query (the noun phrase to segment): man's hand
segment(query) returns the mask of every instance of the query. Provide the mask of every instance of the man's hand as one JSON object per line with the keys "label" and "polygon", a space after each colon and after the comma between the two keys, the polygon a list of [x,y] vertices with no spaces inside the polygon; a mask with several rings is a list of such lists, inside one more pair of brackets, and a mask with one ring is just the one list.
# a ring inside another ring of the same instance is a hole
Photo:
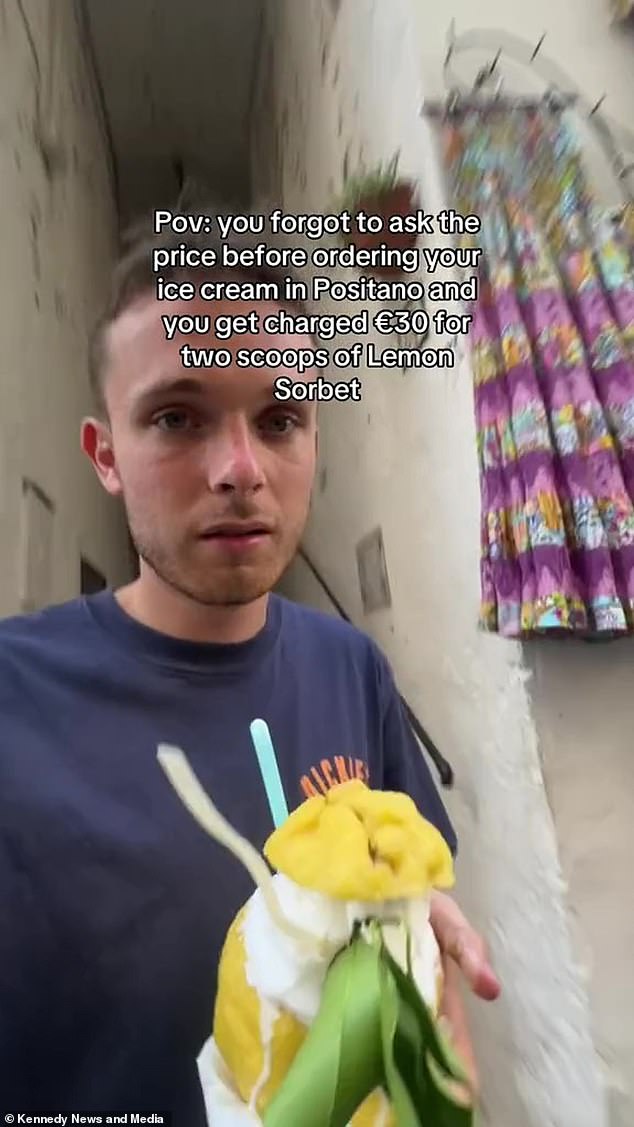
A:
{"label": "man's hand", "polygon": [[442,955],[444,975],[444,987],[441,1008],[441,1022],[469,1077],[472,1096],[477,1099],[479,1092],[479,1079],[476,1061],[460,990],[461,977],[466,980],[472,992],[484,1000],[495,1000],[500,994],[501,986],[488,961],[484,941],[473,929],[451,897],[435,891],[431,903],[431,924]]}
{"label": "man's hand", "polygon": [[489,962],[484,941],[473,929],[454,900],[444,893],[434,892],[431,901],[431,925],[444,958],[453,960],[466,980],[472,992],[482,999],[489,1001],[495,1000],[501,992],[501,986]]}

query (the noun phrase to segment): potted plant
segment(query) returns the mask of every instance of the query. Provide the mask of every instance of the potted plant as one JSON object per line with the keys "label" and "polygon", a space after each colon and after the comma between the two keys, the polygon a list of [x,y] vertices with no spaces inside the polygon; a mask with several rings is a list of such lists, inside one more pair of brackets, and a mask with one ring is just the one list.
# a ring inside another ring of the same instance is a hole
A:
{"label": "potted plant", "polygon": [[[356,248],[375,249],[384,245],[389,249],[403,250],[415,247],[418,235],[414,232],[394,232],[389,229],[389,219],[394,216],[404,217],[415,214],[418,205],[416,184],[398,175],[398,152],[387,165],[380,165],[372,171],[362,170],[346,182],[341,200],[341,210],[347,210],[351,216],[351,236],[346,236],[346,241],[352,241]],[[357,218],[359,212],[380,216],[383,221],[383,229],[375,233],[360,230]],[[377,273],[393,275],[401,272],[398,266],[376,268]]]}

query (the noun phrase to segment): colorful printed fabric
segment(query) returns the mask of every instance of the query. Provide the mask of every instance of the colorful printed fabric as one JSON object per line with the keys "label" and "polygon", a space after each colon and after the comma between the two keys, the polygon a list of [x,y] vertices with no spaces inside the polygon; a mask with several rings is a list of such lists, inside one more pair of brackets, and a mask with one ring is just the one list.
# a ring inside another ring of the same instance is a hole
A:
{"label": "colorful printed fabric", "polygon": [[607,637],[634,632],[634,242],[625,223],[619,229],[598,211],[585,181],[578,150],[560,114],[522,110],[515,112],[468,113],[446,125],[446,159],[452,178],[456,210],[480,217],[482,229],[473,241],[482,249],[477,300],[466,310],[473,315],[471,341],[482,504],[481,627],[511,638],[544,633]]}

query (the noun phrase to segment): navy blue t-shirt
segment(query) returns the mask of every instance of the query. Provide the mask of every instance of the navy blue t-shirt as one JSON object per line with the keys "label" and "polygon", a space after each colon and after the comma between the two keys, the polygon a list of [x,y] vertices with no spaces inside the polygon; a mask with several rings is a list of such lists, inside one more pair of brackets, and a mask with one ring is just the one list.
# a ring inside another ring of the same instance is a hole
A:
{"label": "navy blue t-shirt", "polygon": [[402,709],[387,661],[370,638],[342,621],[271,595],[266,625],[254,639],[234,645],[181,642],[140,625],[121,609],[112,592],[107,591],[0,624],[0,1112],[172,1113],[173,1127],[202,1127],[206,1122],[195,1059],[211,1031],[218,957],[229,924],[254,887],[240,864],[205,834],[178,799],[156,759],[157,745],[164,742],[183,748],[201,782],[228,820],[260,850],[273,827],[250,735],[250,721],[262,717],[270,728],[290,809],[339,781],[358,776],[372,787],[407,791],[456,851],[453,830]]}

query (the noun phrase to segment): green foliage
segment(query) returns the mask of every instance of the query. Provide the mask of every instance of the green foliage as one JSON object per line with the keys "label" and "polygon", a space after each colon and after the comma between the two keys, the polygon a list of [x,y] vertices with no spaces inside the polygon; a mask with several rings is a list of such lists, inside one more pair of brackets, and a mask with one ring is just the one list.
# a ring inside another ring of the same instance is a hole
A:
{"label": "green foliage", "polygon": [[348,178],[339,201],[339,210],[346,210],[353,211],[362,199],[372,197],[379,197],[388,193],[398,183],[398,167],[399,153],[397,152],[387,164],[381,164],[373,169],[369,170],[362,168],[354,175]]}
{"label": "green foliage", "polygon": [[[409,1127],[474,1127],[474,1108],[457,1101],[452,1092],[452,1085],[467,1085],[467,1077],[460,1061],[438,1029],[410,974],[405,974],[385,949],[383,959],[385,982],[390,982],[389,989],[385,984],[382,993],[384,1009],[383,1019],[384,1059],[388,1081],[387,1087],[395,1107],[399,1126]],[[392,1084],[387,1067],[388,1056],[392,1073]]]}
{"label": "green foliage", "polygon": [[379,1086],[386,1092],[395,1111],[399,1127],[475,1127],[474,1108],[456,1093],[456,1085],[467,1085],[467,1078],[460,1062],[438,1030],[438,1026],[418,990],[410,970],[404,972],[393,959],[384,942],[380,923],[375,921],[357,930],[350,944],[334,960],[327,975],[320,1011],[285,1079],[263,1117],[265,1127],[345,1127],[366,1098]]}
{"label": "green foliage", "polygon": [[345,1127],[362,1102],[382,1082],[380,970],[381,949],[358,939],[353,942],[334,959],[327,976],[319,1012],[283,1083],[266,1110],[263,1120],[266,1127]]}

